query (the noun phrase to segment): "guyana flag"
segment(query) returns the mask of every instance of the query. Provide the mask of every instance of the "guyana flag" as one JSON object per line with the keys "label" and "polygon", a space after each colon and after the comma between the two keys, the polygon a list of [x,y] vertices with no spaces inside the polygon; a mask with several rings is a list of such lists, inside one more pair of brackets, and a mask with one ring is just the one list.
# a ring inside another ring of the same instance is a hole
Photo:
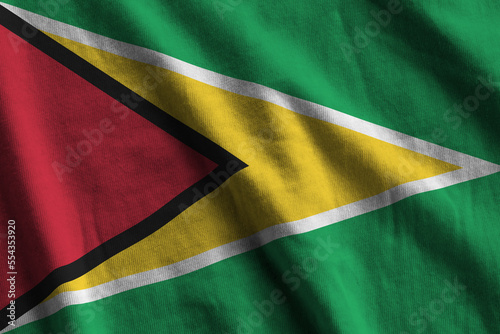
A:
{"label": "guyana flag", "polygon": [[494,0],[404,0],[314,1],[216,0],[180,1],[154,0],[0,0],[0,175],[0,269],[1,333],[25,334],[196,333],[466,334],[499,334],[500,325],[500,2]]}

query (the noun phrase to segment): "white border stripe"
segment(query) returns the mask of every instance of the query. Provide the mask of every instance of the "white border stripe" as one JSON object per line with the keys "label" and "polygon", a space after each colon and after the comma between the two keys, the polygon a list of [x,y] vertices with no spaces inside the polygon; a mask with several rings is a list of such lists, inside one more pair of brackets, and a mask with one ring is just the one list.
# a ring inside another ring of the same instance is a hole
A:
{"label": "white border stripe", "polygon": [[51,315],[67,306],[87,303],[95,301],[123,292],[163,281],[190,273],[226,259],[252,250],[267,244],[272,241],[285,237],[304,233],[318,229],[364,213],[367,213],[392,204],[410,196],[427,191],[439,189],[473,178],[478,174],[472,175],[465,169],[460,169],[455,171],[422,180],[415,181],[398,186],[372,197],[325,212],[300,220],[269,227],[253,235],[218,247],[179,262],[159,268],[118,279],[87,289],[61,293],[44,303],[40,304],[16,320],[17,327],[36,321]]}
{"label": "white border stripe", "polygon": [[[298,113],[312,117],[353,130],[378,139],[461,167],[462,169],[425,179],[411,182],[395,187],[375,196],[297,221],[272,226],[250,236],[215,248],[179,262],[159,268],[114,280],[88,289],[64,292],[37,306],[16,320],[18,327],[51,315],[67,306],[92,302],[118,293],[181,276],[231,257],[250,251],[280,238],[304,233],[387,206],[413,195],[450,186],[462,182],[492,174],[500,171],[500,166],[456,151],[439,146],[357,118],[323,106],[288,95],[258,84],[229,77],[189,64],[158,52],[112,39],[41,16],[7,4],[0,3],[2,5],[39,29],[63,37],[118,55],[152,65],[164,68],[207,84],[238,94],[270,102]],[[10,328],[0,332],[9,332]]]}
{"label": "white border stripe", "polygon": [[233,78],[198,67],[158,52],[131,44],[119,41],[79,28],[0,2],[2,5],[39,29],[110,53],[166,69],[218,88],[245,96],[255,98],[275,104],[298,113],[332,123],[398,146],[459,166],[468,167],[479,164],[488,169],[488,163],[474,157],[430,143],[408,135],[383,127],[318,104],[291,96],[259,84]]}

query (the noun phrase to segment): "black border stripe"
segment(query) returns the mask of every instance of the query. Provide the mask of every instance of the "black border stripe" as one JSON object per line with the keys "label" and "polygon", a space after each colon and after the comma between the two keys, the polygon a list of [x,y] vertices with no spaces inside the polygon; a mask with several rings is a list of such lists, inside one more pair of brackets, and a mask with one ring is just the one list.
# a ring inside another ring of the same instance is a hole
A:
{"label": "black border stripe", "polygon": [[[77,74],[121,103],[121,95],[134,93],[131,90],[51,38],[29,24],[4,7],[0,5],[0,24],[4,26],[15,34]],[[144,99],[143,101],[139,102],[137,107],[126,106],[181,141],[205,156],[221,166],[224,162],[236,158],[228,152],[216,144],[148,101]],[[27,36],[27,32],[31,35],[32,31],[35,36]]]}
{"label": "black border stripe", "polygon": [[[60,285],[82,276],[108,259],[155,232],[182,212],[181,206],[190,206],[200,199],[195,194],[194,189],[210,189],[206,192],[201,191],[205,196],[219,187],[221,183],[215,182],[209,174],[174,198],[157,211],[139,223],[102,244],[72,263],[55,269],[38,284],[30,290],[16,299],[16,319],[40,303],[54,291]],[[77,74],[121,103],[122,94],[131,95],[132,91],[120,83],[26,22],[4,7],[0,5],[0,24],[15,34]],[[212,173],[226,172],[229,177],[248,166],[245,163],[210,140],[179,121],[148,101],[144,99],[135,107],[126,106],[196,151],[219,165]],[[4,324],[3,329],[8,326],[7,305],[0,312],[1,320]],[[229,163],[233,164],[233,168],[227,168]]]}

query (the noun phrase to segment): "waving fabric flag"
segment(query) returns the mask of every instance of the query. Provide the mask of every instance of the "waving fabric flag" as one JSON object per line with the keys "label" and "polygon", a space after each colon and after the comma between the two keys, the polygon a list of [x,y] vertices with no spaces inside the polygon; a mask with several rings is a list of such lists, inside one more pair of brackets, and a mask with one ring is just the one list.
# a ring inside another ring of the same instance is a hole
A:
{"label": "waving fabric flag", "polygon": [[1,333],[476,333],[500,333],[500,156],[498,149],[500,122],[500,29],[500,5],[496,2],[376,0],[347,3],[339,1],[281,2],[233,0],[188,2],[146,1],[10,1],[0,2],[0,128],[3,135],[0,196],[1,242]]}

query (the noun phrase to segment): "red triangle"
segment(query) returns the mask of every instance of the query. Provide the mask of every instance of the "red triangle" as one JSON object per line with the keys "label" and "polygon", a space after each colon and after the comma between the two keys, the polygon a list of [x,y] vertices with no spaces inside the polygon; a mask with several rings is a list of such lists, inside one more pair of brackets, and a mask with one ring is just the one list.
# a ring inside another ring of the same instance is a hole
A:
{"label": "red triangle", "polygon": [[[19,296],[38,283],[54,269],[72,262],[102,243],[146,218],[183,191],[208,174],[216,167],[214,163],[124,106],[117,112],[115,100],[36,48],[24,42],[0,25],[0,130],[5,141],[0,150],[1,161],[0,170],[2,176],[1,187],[0,217],[5,224],[8,219],[16,219],[16,268],[18,273],[15,296]],[[81,161],[73,156],[68,164],[67,158],[70,151],[79,153]],[[7,292],[0,296],[2,305],[8,304]],[[1,263],[7,263],[5,247],[0,256]],[[90,132],[93,136],[93,143],[86,137]],[[71,169],[61,170],[63,164]]]}

